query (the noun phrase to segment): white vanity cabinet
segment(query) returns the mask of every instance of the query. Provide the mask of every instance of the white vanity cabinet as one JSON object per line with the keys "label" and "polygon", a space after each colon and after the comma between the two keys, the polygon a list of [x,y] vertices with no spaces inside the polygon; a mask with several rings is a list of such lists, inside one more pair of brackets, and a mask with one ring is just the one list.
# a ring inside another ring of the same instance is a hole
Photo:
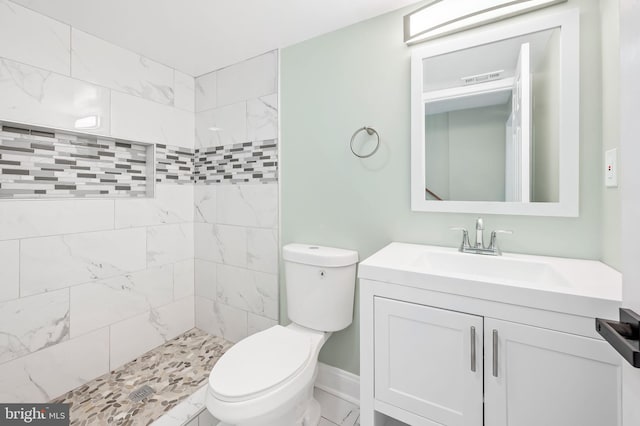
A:
{"label": "white vanity cabinet", "polygon": [[485,403],[485,424],[493,426],[538,426],[543,425],[574,426],[592,426],[617,425],[621,424],[620,413],[621,390],[620,377],[620,358],[604,340],[597,339],[504,321],[489,318],[485,318],[485,377],[484,381]]}
{"label": "white vanity cabinet", "polygon": [[383,298],[375,297],[374,349],[375,363],[375,394],[378,399],[444,425],[482,425],[483,411],[482,397],[483,389],[483,377],[482,338],[483,318],[476,316]]}
{"label": "white vanity cabinet", "polygon": [[[373,400],[382,404],[379,411],[411,425],[482,426],[615,426],[620,424],[620,359],[603,340],[433,307],[373,295],[373,320],[367,325],[373,328]],[[363,413],[361,424],[385,424],[384,420],[377,421]]]}
{"label": "white vanity cabinet", "polygon": [[360,263],[360,425],[381,426],[403,424],[414,426],[621,426],[621,357],[595,330],[595,317],[615,317],[620,305],[621,276],[601,262],[522,255],[484,256],[459,253],[456,249],[398,243],[392,243]]}

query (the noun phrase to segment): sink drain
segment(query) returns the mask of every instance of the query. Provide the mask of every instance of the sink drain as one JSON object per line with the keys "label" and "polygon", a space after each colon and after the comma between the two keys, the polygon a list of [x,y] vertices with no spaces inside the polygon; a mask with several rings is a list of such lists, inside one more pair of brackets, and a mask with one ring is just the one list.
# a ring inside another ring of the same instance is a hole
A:
{"label": "sink drain", "polygon": [[155,392],[150,386],[146,385],[145,385],[132,392],[128,397],[131,401],[136,402],[142,401],[144,399],[154,394]]}

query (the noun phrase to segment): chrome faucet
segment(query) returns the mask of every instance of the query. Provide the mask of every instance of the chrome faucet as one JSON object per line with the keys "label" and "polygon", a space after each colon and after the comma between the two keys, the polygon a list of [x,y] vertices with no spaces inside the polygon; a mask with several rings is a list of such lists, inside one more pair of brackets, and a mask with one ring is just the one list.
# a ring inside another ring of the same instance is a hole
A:
{"label": "chrome faucet", "polygon": [[512,234],[512,231],[500,230],[495,230],[491,232],[489,246],[485,248],[483,235],[484,225],[482,218],[478,218],[476,221],[476,240],[474,245],[472,246],[469,240],[469,234],[466,228],[460,227],[456,227],[450,228],[451,230],[462,231],[463,235],[462,242],[458,250],[463,253],[468,253],[498,256],[502,254],[502,253],[497,244],[497,234]]}
{"label": "chrome faucet", "polygon": [[476,239],[475,248],[484,248],[484,240],[483,236],[484,226],[482,218],[477,218],[476,223]]}

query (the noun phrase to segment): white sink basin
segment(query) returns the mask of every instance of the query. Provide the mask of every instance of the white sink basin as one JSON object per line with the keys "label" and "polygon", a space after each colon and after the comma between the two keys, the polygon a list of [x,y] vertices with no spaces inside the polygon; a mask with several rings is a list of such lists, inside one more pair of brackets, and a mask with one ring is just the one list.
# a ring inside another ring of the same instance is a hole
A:
{"label": "white sink basin", "polygon": [[486,281],[492,281],[517,285],[527,284],[553,286],[569,286],[569,282],[565,279],[547,262],[528,259],[492,256],[456,252],[426,251],[409,263],[418,268],[424,268],[433,274],[447,276]]}
{"label": "white sink basin", "polygon": [[599,312],[607,313],[616,312],[621,303],[621,274],[599,261],[504,253],[501,257],[463,253],[454,248],[398,243],[391,243],[359,264],[359,279],[385,282],[500,302],[580,315],[591,317]]}

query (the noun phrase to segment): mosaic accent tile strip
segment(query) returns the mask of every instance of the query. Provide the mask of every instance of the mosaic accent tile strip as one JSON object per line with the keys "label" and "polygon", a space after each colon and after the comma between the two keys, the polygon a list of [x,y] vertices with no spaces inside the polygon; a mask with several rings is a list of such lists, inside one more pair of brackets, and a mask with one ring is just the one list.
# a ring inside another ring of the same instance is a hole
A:
{"label": "mosaic accent tile strip", "polygon": [[[149,195],[150,172],[148,164],[150,145],[88,135],[59,133],[52,130],[37,130],[0,123],[0,198],[49,198],[94,197],[114,198],[123,197],[145,197]],[[277,183],[278,164],[276,139],[271,139],[195,150],[176,146],[160,144],[155,145],[155,179],[157,183],[189,184],[193,183],[212,184]]]}
{"label": "mosaic accent tile strip", "polygon": [[[176,406],[204,385],[214,364],[233,344],[221,338],[212,336],[198,329],[193,329],[117,369],[71,391],[50,402],[71,404],[70,415],[72,425],[82,426],[89,425],[116,425],[127,426],[148,425]],[[145,385],[151,387],[154,393],[138,402],[134,402],[129,399],[130,394]]]}
{"label": "mosaic accent tile strip", "polygon": [[195,183],[229,183],[233,184],[242,183],[271,183],[277,181],[278,160],[277,155],[277,139],[242,143],[201,149],[197,149],[195,155]]}
{"label": "mosaic accent tile strip", "polygon": [[33,130],[2,125],[0,132],[0,198],[52,198],[75,197],[143,197],[147,195],[147,145],[97,137]]}
{"label": "mosaic accent tile strip", "polygon": [[179,147],[175,146],[158,144],[156,146],[156,182],[161,183],[167,183],[188,184],[194,182],[194,157],[195,153],[193,149]]}

